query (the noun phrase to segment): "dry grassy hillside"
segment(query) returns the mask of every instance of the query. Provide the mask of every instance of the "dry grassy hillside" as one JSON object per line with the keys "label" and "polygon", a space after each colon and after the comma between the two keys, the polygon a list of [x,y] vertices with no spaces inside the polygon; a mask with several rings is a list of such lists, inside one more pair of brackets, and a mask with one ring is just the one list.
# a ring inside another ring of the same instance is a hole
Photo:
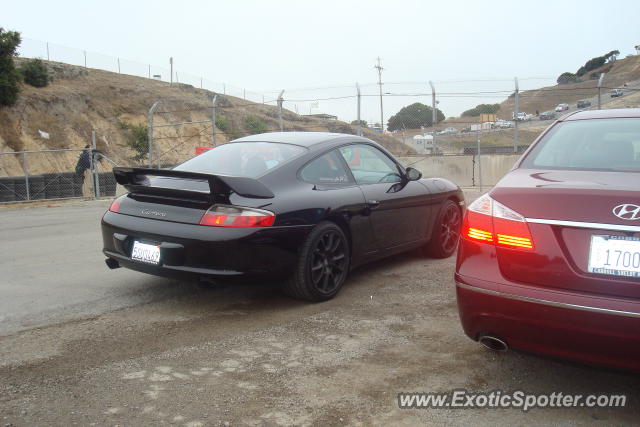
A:
{"label": "dry grassy hillside", "polygon": [[[214,93],[182,84],[170,84],[148,79],[47,61],[54,82],[44,88],[35,88],[24,84],[17,104],[9,108],[0,108],[0,152],[70,148],[82,148],[90,142],[92,130],[96,131],[98,148],[120,165],[131,164],[135,152],[126,144],[128,133],[122,123],[146,125],[148,110],[155,101],[162,100],[154,117],[155,125],[178,122],[211,120],[211,100]],[[226,132],[217,129],[217,144],[251,133],[246,121],[248,116],[258,119],[270,131],[278,130],[278,111],[274,106],[253,103],[237,98],[219,94],[217,115],[226,119]],[[195,147],[211,145],[211,123],[176,127],[162,127],[155,130],[154,140],[165,164],[177,163],[193,156]],[[285,131],[323,131],[355,133],[354,129],[344,122],[313,119],[285,110],[283,115]],[[59,171],[73,171],[79,153],[73,152],[65,155],[28,155],[28,169],[31,174]],[[24,165],[19,155],[0,155],[0,176],[24,175]],[[365,136],[376,140],[396,154],[411,154],[414,150],[387,136],[365,130]],[[38,130],[49,133],[50,139],[44,139]]]}
{"label": "dry grassy hillside", "polygon": [[[559,85],[521,92],[520,97],[520,110],[529,113],[540,112],[553,109],[558,103],[574,103],[580,99],[589,98],[597,95],[597,80],[587,80],[576,83]],[[598,73],[607,71],[602,87],[610,88],[620,87],[627,82],[640,80],[640,56],[635,56],[615,61],[613,64],[606,64],[593,72]],[[500,118],[511,119],[515,98],[511,96],[501,104],[498,114]]]}

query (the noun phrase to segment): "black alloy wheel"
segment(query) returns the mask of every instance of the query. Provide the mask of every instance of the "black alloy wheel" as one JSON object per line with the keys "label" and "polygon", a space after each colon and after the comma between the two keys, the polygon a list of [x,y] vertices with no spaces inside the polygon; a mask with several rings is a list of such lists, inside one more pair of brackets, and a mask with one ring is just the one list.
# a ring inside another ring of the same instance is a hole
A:
{"label": "black alloy wheel", "polygon": [[434,224],[434,229],[432,233],[432,238],[427,247],[428,254],[436,258],[446,258],[452,255],[457,247],[460,231],[462,219],[461,212],[456,203],[451,200],[447,200],[443,205]]}
{"label": "black alloy wheel", "polygon": [[335,224],[331,222],[322,222],[316,226],[307,238],[301,249],[297,269],[283,288],[286,293],[296,298],[311,301],[324,301],[332,298],[337,294],[344,283],[348,274],[350,262],[349,244],[343,231]]}

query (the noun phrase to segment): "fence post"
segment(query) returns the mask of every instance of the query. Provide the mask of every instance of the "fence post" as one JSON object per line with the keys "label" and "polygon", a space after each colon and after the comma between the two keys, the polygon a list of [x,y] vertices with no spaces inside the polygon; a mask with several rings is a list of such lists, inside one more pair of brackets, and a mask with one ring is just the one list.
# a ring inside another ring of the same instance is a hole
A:
{"label": "fence post", "polygon": [[156,101],[149,110],[148,115],[148,160],[149,168],[153,167],[152,159],[153,153],[153,115],[157,108],[160,101]]}
{"label": "fence post", "polygon": [[216,145],[216,112],[217,94],[213,96],[212,107],[212,146],[215,147]]}
{"label": "fence post", "polygon": [[279,95],[277,101],[278,110],[279,122],[280,131],[283,132],[284,128],[283,127],[283,120],[282,116],[283,102],[284,101],[282,96],[284,92],[284,90],[282,90]]}
{"label": "fence post", "polygon": [[[436,107],[437,105],[435,88],[433,82],[429,80],[429,84],[431,88],[432,94],[432,132],[433,130],[432,137],[432,154],[436,154],[437,149],[436,142],[436,128],[435,128],[437,121],[437,111]],[[426,145],[426,140],[424,142]]]}
{"label": "fence post", "polygon": [[93,195],[94,199],[99,196],[99,182],[98,175],[96,171],[96,165],[94,159],[94,151],[96,148],[96,135],[95,130],[92,130],[91,145],[89,150],[90,160],[91,178],[93,181],[92,185]]}
{"label": "fence post", "polygon": [[27,158],[25,152],[22,152],[23,168],[25,176],[26,196],[28,202],[30,199],[30,194],[29,175],[27,162]]}
{"label": "fence post", "polygon": [[482,190],[482,177],[481,156],[480,135],[481,129],[478,129],[477,134],[477,154],[478,172],[478,176],[479,188],[481,192]]}
{"label": "fence post", "polygon": [[357,97],[357,134],[358,136],[362,136],[362,132],[361,113],[361,93],[360,88],[358,83],[356,81]]}
{"label": "fence post", "polygon": [[519,88],[518,81],[517,77],[514,77],[515,87],[515,95],[514,118],[514,154],[517,153],[519,142],[519,125],[518,127],[519,122],[518,118],[519,108]]}
{"label": "fence post", "polygon": [[601,108],[601,89],[605,73],[601,73],[600,77],[599,78],[597,86],[598,88],[598,110],[602,109]]}

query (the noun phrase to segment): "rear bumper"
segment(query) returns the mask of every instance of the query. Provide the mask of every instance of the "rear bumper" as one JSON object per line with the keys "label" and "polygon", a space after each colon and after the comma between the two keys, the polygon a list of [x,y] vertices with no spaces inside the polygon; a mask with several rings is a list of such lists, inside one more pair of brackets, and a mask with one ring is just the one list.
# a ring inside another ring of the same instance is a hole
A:
{"label": "rear bumper", "polygon": [[[296,265],[298,248],[305,240],[312,226],[248,228],[236,228],[214,227],[178,223],[106,212],[102,220],[103,253],[108,257],[117,260],[121,266],[145,273],[174,278],[195,279],[207,278],[226,279],[236,279],[249,277],[282,276],[289,274]],[[160,265],[150,264],[134,260],[130,257],[133,244],[135,240],[160,245]]]}
{"label": "rear bumper", "polygon": [[584,362],[640,371],[640,301],[587,295],[508,283],[498,283],[456,274],[456,290],[460,317],[464,331],[471,338],[476,340],[483,335],[492,335],[498,337],[514,348]]}

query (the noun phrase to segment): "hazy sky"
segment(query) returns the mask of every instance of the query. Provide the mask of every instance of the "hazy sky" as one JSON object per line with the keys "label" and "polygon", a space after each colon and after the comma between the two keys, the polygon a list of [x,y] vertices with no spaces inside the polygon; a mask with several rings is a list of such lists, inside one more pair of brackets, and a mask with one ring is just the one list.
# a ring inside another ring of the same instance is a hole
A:
{"label": "hazy sky", "polygon": [[[286,89],[285,100],[319,98],[355,94],[355,88],[297,91],[293,89],[354,85],[360,81],[365,94],[376,94],[377,73],[374,68],[376,56],[382,57],[383,81],[387,83],[410,82],[404,85],[384,85],[385,92],[415,94],[430,91],[426,82],[434,80],[440,93],[512,90],[513,82],[457,81],[522,78],[521,88],[549,85],[563,71],[575,71],[588,59],[618,48],[625,55],[634,52],[634,45],[640,44],[640,1],[470,1],[294,1],[125,1],[103,1],[3,1],[0,26],[21,32],[26,39],[23,50],[42,51],[35,39],[133,60],[145,64],[168,66],[168,57],[173,55],[176,69],[216,82],[224,83],[259,93]],[[442,96],[439,106],[448,117],[482,102],[501,102],[498,98],[470,96]],[[336,112],[345,121],[355,118],[355,100],[323,101],[312,112]],[[389,97],[385,98],[385,121],[403,105],[418,101],[431,104],[427,96]],[[378,100],[368,96],[363,106],[363,119],[380,121]],[[311,106],[303,101],[286,103],[287,108],[306,110]],[[96,55],[89,53],[89,66]]]}

